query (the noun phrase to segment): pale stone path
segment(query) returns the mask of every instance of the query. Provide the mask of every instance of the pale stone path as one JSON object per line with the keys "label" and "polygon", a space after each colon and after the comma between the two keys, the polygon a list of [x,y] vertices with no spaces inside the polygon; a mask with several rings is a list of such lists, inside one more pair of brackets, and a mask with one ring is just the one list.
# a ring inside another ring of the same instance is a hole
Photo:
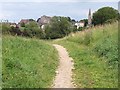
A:
{"label": "pale stone path", "polygon": [[74,88],[74,86],[72,82],[72,75],[73,63],[72,59],[73,61],[73,59],[69,57],[68,53],[65,48],[59,45],[55,44],[52,45],[57,49],[59,56],[60,60],[59,58],[60,61],[59,62],[58,70],[57,68],[56,74],[55,81],[54,79],[53,86],[51,87],[56,88]]}

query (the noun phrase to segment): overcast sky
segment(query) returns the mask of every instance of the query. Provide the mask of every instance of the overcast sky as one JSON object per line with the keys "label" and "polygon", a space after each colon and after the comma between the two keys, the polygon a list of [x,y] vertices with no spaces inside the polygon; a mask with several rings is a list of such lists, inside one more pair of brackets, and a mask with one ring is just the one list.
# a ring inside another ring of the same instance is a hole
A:
{"label": "overcast sky", "polygon": [[43,15],[52,16],[67,16],[71,17],[71,18],[79,21],[80,20],[88,17],[88,12],[89,8],[91,9],[92,13],[98,10],[99,8],[107,6],[114,7],[112,8],[118,9],[118,1],[120,0],[0,0],[0,19],[7,19],[12,22],[18,22],[22,19],[29,19],[31,18],[36,20]]}

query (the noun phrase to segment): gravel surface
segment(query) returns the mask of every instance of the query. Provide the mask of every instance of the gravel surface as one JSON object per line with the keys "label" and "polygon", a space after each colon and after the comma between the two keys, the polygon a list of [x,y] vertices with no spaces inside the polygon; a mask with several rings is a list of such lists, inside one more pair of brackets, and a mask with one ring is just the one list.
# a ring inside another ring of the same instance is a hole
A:
{"label": "gravel surface", "polygon": [[52,45],[57,49],[59,56],[59,61],[60,59],[59,64],[57,71],[56,72],[56,76],[52,87],[55,88],[74,88],[74,86],[72,82],[72,69],[74,69],[73,64],[74,64],[72,60],[74,60],[70,57],[69,56],[67,50],[63,47],[59,45],[55,44]]}

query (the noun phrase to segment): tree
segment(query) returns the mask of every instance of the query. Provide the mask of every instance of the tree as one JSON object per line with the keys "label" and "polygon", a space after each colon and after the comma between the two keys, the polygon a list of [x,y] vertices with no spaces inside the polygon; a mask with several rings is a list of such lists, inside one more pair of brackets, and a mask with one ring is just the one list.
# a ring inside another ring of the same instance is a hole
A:
{"label": "tree", "polygon": [[71,22],[72,21],[70,17],[67,17],[69,22]]}
{"label": "tree", "polygon": [[51,38],[52,39],[61,38],[67,35],[72,31],[71,23],[68,18],[69,17],[62,17],[58,16],[60,17],[54,16],[51,21],[50,24],[48,24],[45,28],[46,37],[47,39]]}
{"label": "tree", "polygon": [[21,23],[20,24],[21,27],[25,27],[25,23],[23,22]]}
{"label": "tree", "polygon": [[76,22],[75,19],[70,20],[73,22]]}
{"label": "tree", "polygon": [[29,21],[36,21],[33,19],[29,19]]}
{"label": "tree", "polygon": [[111,7],[102,7],[104,8],[100,8],[99,10],[94,13],[93,14],[93,24],[95,25],[100,24],[104,24],[107,20],[112,19],[116,19],[114,20],[118,19],[119,12],[115,9]]}
{"label": "tree", "polygon": [[23,34],[25,36],[32,37],[43,38],[44,36],[42,35],[44,35],[42,30],[40,28],[38,24],[36,23],[38,22],[32,21],[27,24],[25,26]]}

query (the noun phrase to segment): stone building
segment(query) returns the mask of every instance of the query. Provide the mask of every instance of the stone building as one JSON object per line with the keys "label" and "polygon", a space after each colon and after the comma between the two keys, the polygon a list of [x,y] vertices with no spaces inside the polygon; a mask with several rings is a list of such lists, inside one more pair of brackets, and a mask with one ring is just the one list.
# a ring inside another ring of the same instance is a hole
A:
{"label": "stone building", "polygon": [[50,23],[51,17],[43,15],[43,17],[42,15],[40,19],[39,17],[37,21],[41,28],[44,29],[45,25]]}
{"label": "stone building", "polygon": [[89,9],[88,20],[88,27],[91,27],[92,25],[92,20],[91,13],[91,9]]}

